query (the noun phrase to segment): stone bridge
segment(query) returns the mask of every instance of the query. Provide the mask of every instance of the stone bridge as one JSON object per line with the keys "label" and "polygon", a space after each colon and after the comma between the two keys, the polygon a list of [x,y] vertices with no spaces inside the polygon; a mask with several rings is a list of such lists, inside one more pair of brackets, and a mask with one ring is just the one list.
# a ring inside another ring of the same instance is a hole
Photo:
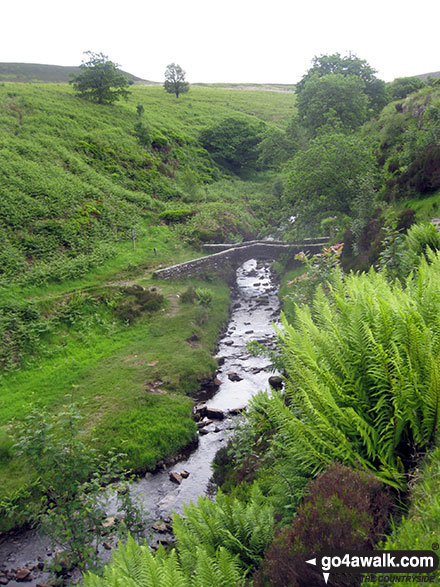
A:
{"label": "stone bridge", "polygon": [[254,258],[260,260],[278,260],[282,254],[287,252],[293,256],[302,251],[314,254],[319,252],[324,246],[329,244],[329,236],[312,239],[306,239],[301,243],[287,243],[283,241],[270,240],[259,240],[230,244],[205,244],[204,249],[212,254],[189,261],[155,271],[153,276],[160,279],[187,277],[206,271],[219,271],[229,267],[235,269],[247,260]]}

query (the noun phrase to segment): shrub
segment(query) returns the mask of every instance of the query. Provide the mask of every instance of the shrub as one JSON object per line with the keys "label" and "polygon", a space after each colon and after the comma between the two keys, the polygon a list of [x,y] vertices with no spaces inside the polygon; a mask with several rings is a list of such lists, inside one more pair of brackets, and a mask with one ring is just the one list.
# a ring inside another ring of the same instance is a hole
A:
{"label": "shrub", "polygon": [[243,117],[230,117],[204,130],[200,134],[200,141],[204,148],[213,155],[214,159],[220,164],[238,174],[243,168],[256,168],[259,153],[258,146],[261,140],[262,123],[256,124],[255,122]]}
{"label": "shrub", "polygon": [[[290,527],[279,530],[272,545],[269,549],[254,582],[255,587],[267,586],[274,587],[300,587],[320,584],[321,579],[316,570],[304,561],[325,549],[361,550],[372,547],[387,527],[388,517],[392,502],[391,496],[372,475],[354,470],[340,464],[332,463],[328,469],[309,484],[309,493],[300,507],[297,516]],[[329,584],[340,587],[358,584],[353,576],[345,577],[332,573]]]}
{"label": "shrub", "polygon": [[149,147],[151,144],[151,134],[149,128],[145,126],[142,122],[136,123],[134,128],[135,130],[135,134],[138,140],[139,144],[145,147]]}
{"label": "shrub", "polygon": [[88,572],[84,577],[84,587],[108,587],[112,586],[149,587],[153,586],[174,587],[210,587],[214,586],[231,587],[239,587],[244,584],[241,570],[238,565],[236,560],[226,549],[221,548],[213,555],[202,545],[197,545],[194,552],[196,561],[194,571],[189,573],[183,566],[174,550],[167,554],[161,546],[155,557],[147,545],[140,546],[130,536],[126,544],[120,544],[111,564],[107,566],[102,577]]}
{"label": "shrub", "polygon": [[194,210],[186,209],[169,209],[171,210],[166,210],[159,214],[159,219],[164,221],[167,225],[175,223],[183,222],[195,214]]}
{"label": "shrub", "polygon": [[282,346],[282,358],[286,373],[286,398],[275,394],[266,407],[268,417],[277,433],[280,449],[288,460],[295,463],[300,470],[317,470],[334,460],[371,470],[384,482],[402,489],[406,486],[405,471],[413,465],[415,455],[427,449],[434,439],[438,426],[437,414],[440,407],[439,369],[440,343],[437,333],[440,308],[440,255],[433,255],[431,266],[423,258],[417,273],[407,278],[404,289],[398,282],[389,284],[383,274],[370,273],[343,277],[336,273],[328,297],[318,291],[312,311],[305,305],[296,308],[294,326],[283,321],[284,328],[279,334]]}
{"label": "shrub", "polygon": [[154,312],[160,309],[164,301],[164,296],[153,289],[146,290],[140,286],[135,285],[122,290],[123,297],[121,302],[118,305],[115,311],[116,315],[123,320],[130,322],[139,317],[144,312]]}
{"label": "shrub", "polygon": [[188,287],[180,296],[180,302],[184,304],[192,304],[195,302],[196,296],[195,289],[192,287]]}
{"label": "shrub", "polygon": [[37,474],[41,498],[39,515],[39,519],[43,532],[55,543],[63,545],[73,566],[83,566],[96,564],[99,546],[111,532],[116,530],[138,532],[142,527],[140,511],[131,500],[127,485],[123,483],[116,498],[117,510],[123,513],[124,525],[119,526],[106,524],[106,514],[107,496],[103,487],[124,473],[118,465],[124,455],[108,454],[104,460],[94,449],[86,445],[79,434],[82,418],[75,404],[70,404],[55,415],[35,409],[31,410],[23,422],[18,422],[15,427],[16,451],[30,469]]}
{"label": "shrub", "polygon": [[248,501],[244,503],[237,499],[219,492],[215,503],[208,498],[200,497],[197,504],[183,505],[183,516],[173,515],[173,528],[176,538],[176,543],[183,566],[189,571],[195,567],[195,555],[197,547],[201,544],[213,555],[220,547],[225,548],[232,554],[237,556],[237,561],[243,570],[251,569],[258,565],[262,559],[265,551],[273,539],[273,510],[268,500],[264,497],[256,484],[253,485]]}
{"label": "shrub", "polygon": [[436,229],[432,223],[428,223],[424,224],[417,224],[412,226],[407,233],[406,244],[411,255],[416,258],[420,257],[422,254],[426,258],[428,249],[435,251],[440,250],[440,234]]}
{"label": "shrub", "polygon": [[208,288],[197,288],[195,291],[196,296],[197,300],[197,303],[204,306],[207,306],[211,305],[211,304],[213,297],[212,291]]}

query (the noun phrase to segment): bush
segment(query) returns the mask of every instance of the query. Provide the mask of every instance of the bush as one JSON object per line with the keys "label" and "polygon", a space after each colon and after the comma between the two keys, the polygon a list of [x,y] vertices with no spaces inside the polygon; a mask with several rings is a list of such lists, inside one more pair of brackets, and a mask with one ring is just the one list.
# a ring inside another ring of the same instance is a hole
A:
{"label": "bush", "polygon": [[139,144],[145,147],[149,147],[151,144],[151,134],[149,128],[145,126],[142,122],[136,123],[134,128],[135,130],[135,134],[138,140]]}
{"label": "bush", "polygon": [[330,461],[339,461],[353,466],[360,465],[386,483],[403,490],[406,486],[406,472],[413,466],[416,455],[430,447],[438,428],[437,414],[440,407],[440,392],[438,388],[440,344],[438,336],[438,315],[440,311],[440,254],[432,255],[430,266],[423,258],[416,274],[407,278],[404,289],[399,282],[389,284],[384,274],[371,272],[367,274],[343,276],[337,272],[332,280],[332,287],[327,296],[318,291],[312,310],[306,305],[296,308],[293,326],[283,321],[284,329],[279,332],[282,348],[282,359],[286,374],[285,397],[274,394],[265,408],[268,418],[277,434],[279,449],[287,461],[295,464],[299,471],[316,471]]}
{"label": "bush", "polygon": [[[304,561],[325,549],[361,550],[372,547],[388,526],[388,517],[392,502],[391,496],[373,476],[349,468],[340,464],[333,463],[316,479],[309,484],[309,493],[300,507],[297,516],[290,527],[279,530],[254,580],[255,587],[269,586],[274,587],[300,587],[320,584],[321,578],[317,571]],[[343,577],[332,573],[329,585],[348,586],[359,584],[353,576]]]}
{"label": "bush", "polygon": [[192,304],[195,302],[196,296],[195,289],[192,287],[188,287],[180,296],[180,302],[184,304]]}
{"label": "bush", "polygon": [[[123,523],[106,524],[106,509],[108,497],[104,486],[125,473],[118,465],[124,455],[109,454],[103,459],[94,448],[86,446],[79,433],[82,418],[76,405],[70,404],[55,415],[35,409],[31,410],[23,422],[18,422],[15,427],[16,453],[23,458],[26,465],[37,474],[41,498],[38,515],[42,530],[55,543],[63,545],[72,566],[90,567],[97,563],[99,546],[111,532],[116,531],[126,535],[126,531],[139,532],[143,527],[140,516],[140,512],[131,500],[128,490],[128,485],[122,483],[116,496],[117,511],[121,512]],[[57,558],[53,561],[57,572]]]}
{"label": "bush", "polygon": [[213,297],[212,291],[208,288],[197,288],[195,291],[196,296],[197,300],[197,303],[204,306],[208,306],[211,304]]}
{"label": "bush", "polygon": [[159,219],[164,221],[167,225],[175,223],[184,222],[196,213],[192,210],[188,209],[170,209],[166,210],[159,214]]}
{"label": "bush", "polygon": [[146,290],[140,286],[132,286],[122,290],[123,298],[116,308],[115,312],[117,316],[123,320],[130,322],[142,315],[143,312],[153,312],[157,311],[162,307],[164,300],[164,296],[153,289]]}
{"label": "bush", "polygon": [[204,148],[213,155],[214,159],[219,163],[235,173],[239,173],[244,168],[256,168],[259,153],[258,146],[262,138],[261,133],[263,126],[261,122],[258,124],[243,117],[229,117],[207,129],[203,130],[200,134],[200,141]]}
{"label": "bush", "polygon": [[418,258],[422,256],[427,257],[428,249],[435,251],[440,250],[440,234],[431,222],[424,224],[417,224],[412,226],[407,233],[406,244],[410,253],[414,258]]}

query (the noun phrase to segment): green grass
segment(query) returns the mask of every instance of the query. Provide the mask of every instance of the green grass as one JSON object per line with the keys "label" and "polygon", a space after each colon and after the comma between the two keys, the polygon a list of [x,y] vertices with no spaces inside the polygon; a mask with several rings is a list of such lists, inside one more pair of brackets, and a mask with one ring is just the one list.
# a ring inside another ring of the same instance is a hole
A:
{"label": "green grass", "polygon": [[[33,405],[50,410],[56,410],[68,401],[78,402],[86,419],[86,435],[104,454],[113,447],[127,454],[125,465],[131,470],[139,471],[154,467],[157,461],[176,452],[195,437],[196,427],[192,417],[192,401],[189,396],[197,390],[201,381],[215,374],[216,363],[212,358],[219,330],[226,322],[229,299],[227,285],[193,280],[186,282],[157,282],[141,278],[140,284],[158,287],[167,301],[162,311],[145,315],[130,325],[102,320],[90,321],[88,315],[64,332],[52,333],[52,342],[58,342],[57,350],[51,349],[51,341],[42,341],[41,359],[29,362],[28,368],[4,374],[1,381],[0,424],[0,501],[27,487],[32,477],[31,471],[18,475],[19,465],[13,454],[7,434],[11,420],[23,418]],[[208,310],[193,304],[177,304],[178,295],[187,288],[189,283],[193,286],[209,287],[213,295],[213,300]],[[185,341],[195,334],[199,340],[195,348]],[[51,355],[44,358],[45,350]]]}
{"label": "green grass", "polygon": [[[33,405],[56,412],[69,398],[80,403],[85,420],[84,435],[103,452],[117,447],[128,455],[125,464],[132,470],[146,470],[193,439],[196,431],[191,412],[193,395],[202,380],[213,375],[217,366],[212,357],[219,331],[226,321],[229,301],[228,288],[222,281],[161,282],[152,280],[153,270],[204,254],[184,243],[219,237],[235,240],[256,236],[278,222],[279,205],[272,193],[274,173],[248,173],[246,177],[233,177],[217,166],[198,142],[200,130],[234,114],[285,128],[294,110],[294,97],[291,92],[205,88],[193,88],[178,100],[158,86],[132,86],[128,101],[105,107],[79,99],[69,85],[0,83],[0,360],[6,369],[0,377],[0,501],[11,499],[18,505],[30,498],[23,495],[34,477],[14,455],[9,436],[13,419],[22,419]],[[134,283],[147,288],[156,287],[164,297],[164,308],[154,313],[145,312],[127,325],[119,313],[130,298],[123,288]],[[191,286],[211,289],[213,299],[208,309],[196,304],[179,304],[177,296]],[[189,210],[193,216],[183,224],[166,226],[159,219],[164,210]],[[136,124],[142,122],[153,142],[144,147],[138,139]],[[21,521],[19,516],[0,524],[3,529]],[[130,229],[135,228],[137,246],[133,251]],[[144,115],[139,119],[137,105],[144,105]],[[197,344],[185,342],[195,334]]]}
{"label": "green grass", "polygon": [[399,211],[409,207],[416,211],[416,217],[417,221],[430,221],[431,219],[440,217],[440,190],[427,197],[421,198],[416,198],[405,200],[396,201],[396,207]]}
{"label": "green grass", "polygon": [[115,255],[80,278],[64,280],[58,283],[53,282],[36,285],[31,282],[22,285],[14,283],[4,284],[0,289],[0,304],[13,300],[18,296],[22,299],[40,299],[56,297],[75,290],[82,290],[109,282],[115,282],[140,278],[144,275],[149,276],[157,268],[183,262],[201,254],[193,249],[184,245],[170,228],[166,226],[150,226],[141,237],[135,237],[135,249],[130,241],[120,242],[114,244]]}
{"label": "green grass", "polygon": [[[0,280],[6,286],[11,281],[41,283],[48,281],[65,281],[82,275],[114,256],[119,242],[130,241],[131,229],[135,228],[139,238],[147,237],[149,227],[158,223],[158,215],[168,208],[190,207],[196,211],[208,209],[204,191],[214,182],[225,177],[225,172],[215,165],[207,151],[200,146],[198,139],[201,130],[231,115],[238,115],[284,128],[292,116],[295,97],[287,92],[222,90],[211,88],[192,88],[190,93],[177,100],[160,87],[134,86],[128,101],[106,106],[91,103],[77,97],[68,84],[6,84],[0,86]],[[244,201],[238,193],[223,212],[234,219],[249,218],[244,227],[239,221],[230,223],[239,238],[241,231],[256,233],[262,221],[261,210],[253,211],[251,200]],[[136,126],[139,122],[147,129],[153,145],[146,147],[139,143]],[[266,200],[273,199],[270,184],[263,195]],[[141,119],[137,113],[138,104],[145,108]],[[223,202],[218,189],[216,199]]]}

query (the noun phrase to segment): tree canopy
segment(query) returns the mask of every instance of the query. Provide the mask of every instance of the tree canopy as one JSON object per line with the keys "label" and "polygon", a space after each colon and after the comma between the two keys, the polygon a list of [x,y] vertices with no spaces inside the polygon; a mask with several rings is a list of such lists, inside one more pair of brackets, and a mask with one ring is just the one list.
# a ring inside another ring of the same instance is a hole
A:
{"label": "tree canopy", "polygon": [[129,83],[127,78],[117,69],[118,65],[108,59],[108,57],[102,53],[95,53],[88,51],[84,53],[89,57],[87,61],[83,60],[82,64],[80,65],[81,73],[74,77],[71,81],[75,90],[79,96],[100,104],[110,104],[122,97],[126,99],[129,94],[127,90]]}
{"label": "tree canopy", "polygon": [[339,126],[346,130],[358,128],[366,121],[368,98],[365,93],[365,85],[361,78],[354,75],[345,76],[341,74],[330,74],[320,77],[315,74],[308,79],[297,99],[297,107],[300,120],[306,128],[314,133],[321,127],[327,124]]}
{"label": "tree canopy", "polygon": [[170,63],[167,67],[165,71],[165,79],[164,86],[165,90],[169,93],[174,93],[178,99],[180,94],[185,93],[189,91],[189,83],[185,81],[185,77],[186,73],[181,67],[181,66],[174,63]]}
{"label": "tree canopy", "polygon": [[333,74],[339,74],[345,77],[350,76],[357,76],[364,84],[364,92],[368,99],[368,107],[374,114],[379,112],[387,103],[386,83],[375,76],[376,71],[364,60],[351,53],[346,56],[342,56],[338,53],[330,55],[315,56],[312,61],[312,66],[307,72],[296,86],[296,90],[297,94],[301,94],[308,82],[315,77],[321,77]]}
{"label": "tree canopy", "polygon": [[313,140],[307,150],[298,152],[288,165],[285,197],[298,215],[298,224],[304,225],[310,222],[317,226],[320,215],[347,214],[353,211],[360,204],[359,198],[365,199],[374,192],[375,170],[375,160],[371,150],[365,143],[356,136],[339,133],[333,133],[320,136]]}
{"label": "tree canopy", "polygon": [[393,100],[404,99],[407,95],[420,89],[426,85],[420,78],[413,76],[415,77],[407,77],[397,78],[392,82],[388,86],[389,92]]}
{"label": "tree canopy", "polygon": [[230,117],[210,127],[203,130],[200,135],[200,140],[204,148],[213,155],[214,159],[220,164],[237,173],[243,168],[255,167],[259,154],[258,146],[262,138],[261,133],[263,125],[248,121],[244,118],[234,117]]}

